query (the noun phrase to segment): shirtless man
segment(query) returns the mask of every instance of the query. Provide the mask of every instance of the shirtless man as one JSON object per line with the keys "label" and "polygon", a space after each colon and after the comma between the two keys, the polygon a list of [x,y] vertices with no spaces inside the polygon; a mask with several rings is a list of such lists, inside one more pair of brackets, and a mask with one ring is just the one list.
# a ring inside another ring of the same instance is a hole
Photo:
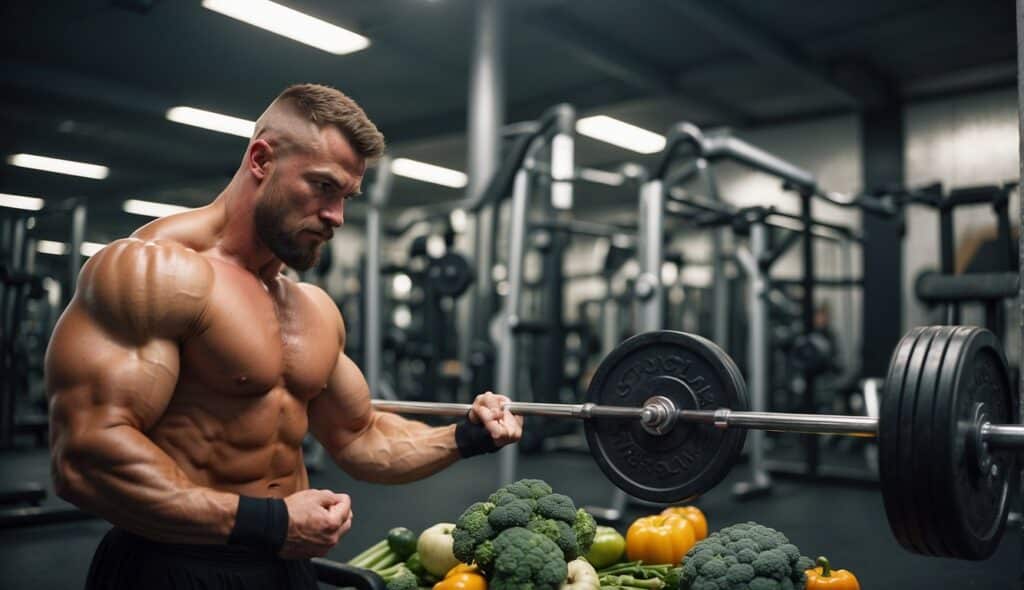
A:
{"label": "shirtless man", "polygon": [[313,286],[292,281],[282,274],[283,265],[300,270],[310,268],[342,219],[345,201],[358,194],[367,163],[383,154],[383,137],[356,103],[333,88],[301,84],[286,89],[260,117],[237,173],[211,205],[154,221],[92,257],[81,272],[77,292],[55,328],[46,357],[46,385],[50,403],[53,478],[58,495],[114,524],[93,556],[88,588],[317,588],[309,557],[324,555],[352,525],[351,499],[344,493],[310,489],[300,445],[309,428],[340,467],[358,480],[398,484],[424,478],[467,456],[495,450],[520,438],[522,421],[501,408],[507,398],[487,392],[476,397],[467,420],[458,425],[435,427],[372,409],[369,390],[359,369],[344,353],[345,326],[330,296]]}

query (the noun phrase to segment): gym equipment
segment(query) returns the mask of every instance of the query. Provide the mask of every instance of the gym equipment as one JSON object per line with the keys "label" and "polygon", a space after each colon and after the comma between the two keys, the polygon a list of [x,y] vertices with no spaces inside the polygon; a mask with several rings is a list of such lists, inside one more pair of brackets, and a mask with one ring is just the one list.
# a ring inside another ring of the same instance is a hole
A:
{"label": "gym equipment", "polygon": [[[1011,235],[1008,209],[1010,193],[1016,184],[1007,183],[1000,186],[982,186],[953,189],[943,196],[941,185],[934,184],[912,191],[903,191],[895,197],[902,203],[917,203],[937,209],[940,215],[940,271],[922,273],[915,282],[915,292],[918,298],[926,304],[944,306],[946,323],[955,324],[960,323],[961,305],[968,303],[981,303],[985,310],[985,325],[1002,341],[1005,335],[1005,315],[1002,302],[1017,295],[1018,290],[1017,251]],[[986,266],[979,271],[955,274],[954,262],[955,240],[953,228],[955,209],[978,205],[990,205],[996,219],[997,233],[993,249],[984,256]]]}
{"label": "gym equipment", "polygon": [[[725,476],[741,449],[745,429],[814,434],[833,434],[879,438],[883,498],[892,531],[903,547],[918,554],[965,559],[985,559],[995,551],[1007,520],[1010,483],[1017,473],[1012,449],[1024,448],[1024,426],[1013,423],[1017,408],[1004,355],[994,335],[981,327],[941,326],[915,329],[905,336],[891,358],[881,417],[747,412],[745,385],[731,358],[713,343],[697,336],[668,331],[647,332],[624,341],[601,362],[583,405],[511,403],[506,407],[515,414],[584,419],[591,453],[610,480],[637,498],[657,502],[677,502],[709,490]],[[402,413],[464,416],[471,405],[373,401],[375,409]]]}
{"label": "gym equipment", "polygon": [[438,295],[455,298],[461,296],[471,285],[474,279],[474,273],[467,259],[459,254],[452,252],[447,252],[439,258],[431,259],[425,272],[426,281],[430,289]]}

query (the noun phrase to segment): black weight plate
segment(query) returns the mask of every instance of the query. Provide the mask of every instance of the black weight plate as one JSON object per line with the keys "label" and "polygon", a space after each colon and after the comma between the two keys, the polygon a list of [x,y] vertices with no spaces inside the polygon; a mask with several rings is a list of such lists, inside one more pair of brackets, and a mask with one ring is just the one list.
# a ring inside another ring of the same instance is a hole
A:
{"label": "black weight plate", "polygon": [[[913,502],[911,509],[913,516],[915,538],[919,545],[916,552],[934,556],[948,556],[950,552],[946,546],[940,524],[932,516],[938,513],[936,505],[939,499],[934,488],[935,449],[943,443],[933,428],[933,418],[937,407],[944,396],[938,389],[951,341],[956,331],[956,327],[945,326],[933,329],[934,334],[926,353],[922,359],[916,392],[909,398],[914,408],[913,428],[911,436],[902,442],[912,460],[904,468],[912,472],[911,485]],[[906,396],[903,403],[909,404]]]}
{"label": "black weight plate", "polygon": [[980,473],[974,447],[967,442],[974,428],[973,420],[976,404],[983,404],[987,420],[994,424],[1015,423],[1016,409],[1005,358],[995,336],[989,331],[979,328],[959,327],[956,332],[943,365],[933,424],[935,445],[933,495],[936,501],[936,510],[928,524],[938,524],[949,546],[948,557],[978,560],[986,559],[994,553],[1002,536],[1009,510],[1010,486],[1015,469],[1013,453],[995,452],[990,455],[998,474]]}
{"label": "black weight plate", "polygon": [[900,470],[904,479],[900,492],[907,525],[905,536],[909,549],[917,553],[927,552],[927,547],[922,536],[923,529],[920,520],[921,514],[918,508],[920,500],[915,494],[914,483],[919,474],[914,470],[917,451],[914,447],[914,434],[915,414],[917,407],[917,394],[924,371],[924,367],[930,350],[941,329],[937,327],[928,327],[919,338],[908,363],[902,394],[899,426],[901,438],[899,452]]}
{"label": "black weight plate", "polygon": [[439,258],[431,261],[426,272],[427,280],[434,291],[441,295],[451,297],[460,297],[473,282],[473,272],[466,258],[454,252],[448,252]]}
{"label": "black weight plate", "polygon": [[[609,480],[632,496],[653,502],[678,502],[710,490],[723,479],[738,459],[745,440],[745,429],[717,429],[712,425],[677,422],[674,428],[662,435],[650,434],[638,420],[595,417],[585,421],[585,432],[591,453]],[[587,401],[595,404],[640,408],[651,397],[659,395],[671,398],[679,409],[713,410],[719,408],[744,410],[748,407],[745,385],[732,360],[717,345],[699,336],[673,331],[654,331],[634,336],[616,347],[600,364],[588,388]]]}
{"label": "black weight plate", "polygon": [[903,405],[903,394],[912,355],[920,340],[930,341],[930,335],[926,335],[925,328],[914,328],[903,337],[892,354],[880,408],[878,445],[879,449],[879,474],[887,520],[896,539],[903,546],[909,548],[913,547],[907,534],[910,528],[905,499],[909,477],[904,471],[902,459],[900,455],[903,449],[900,424]]}

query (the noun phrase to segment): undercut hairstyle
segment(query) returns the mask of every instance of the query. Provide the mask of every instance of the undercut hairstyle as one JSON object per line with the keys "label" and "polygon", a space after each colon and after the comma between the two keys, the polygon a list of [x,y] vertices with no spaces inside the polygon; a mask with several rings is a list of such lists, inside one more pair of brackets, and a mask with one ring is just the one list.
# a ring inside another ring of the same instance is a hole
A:
{"label": "undercut hairstyle", "polygon": [[337,89],[328,86],[316,84],[298,84],[287,87],[274,101],[283,102],[293,107],[302,115],[319,127],[333,125],[342,133],[360,156],[370,161],[380,158],[384,153],[386,148],[384,136],[355,101]]}

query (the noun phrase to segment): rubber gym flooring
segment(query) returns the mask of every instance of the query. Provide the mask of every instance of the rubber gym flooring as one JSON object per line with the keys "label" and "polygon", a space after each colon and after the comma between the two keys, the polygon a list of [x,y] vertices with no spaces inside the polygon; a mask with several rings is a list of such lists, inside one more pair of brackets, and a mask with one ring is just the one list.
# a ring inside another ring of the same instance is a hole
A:
{"label": "rubber gym flooring", "polygon": [[[863,589],[904,588],[1021,588],[1022,557],[1020,531],[1009,528],[995,557],[980,563],[921,557],[906,553],[890,535],[880,494],[876,488],[776,480],[773,495],[737,503],[730,495],[731,482],[742,480],[747,469],[739,465],[724,483],[696,502],[707,514],[711,530],[750,519],[783,531],[807,556],[828,555],[835,566],[852,570],[859,577]],[[311,476],[312,485],[349,493],[353,498],[355,525],[328,557],[343,561],[384,537],[390,527],[402,525],[418,531],[438,522],[455,520],[465,506],[488,495],[497,484],[499,463],[491,457],[480,457],[458,463],[449,469],[423,481],[397,486],[377,485],[354,481],[332,465]],[[97,520],[0,531],[0,588],[5,590],[80,589],[94,549],[109,525]],[[544,478],[558,491],[572,496],[578,505],[608,505],[613,489],[588,455],[581,453],[549,452],[519,458],[518,476]],[[0,453],[0,472],[5,482],[48,480],[48,458],[45,449]],[[651,508],[631,505],[621,530],[637,516],[653,512]],[[46,504],[60,503],[51,494]]]}

